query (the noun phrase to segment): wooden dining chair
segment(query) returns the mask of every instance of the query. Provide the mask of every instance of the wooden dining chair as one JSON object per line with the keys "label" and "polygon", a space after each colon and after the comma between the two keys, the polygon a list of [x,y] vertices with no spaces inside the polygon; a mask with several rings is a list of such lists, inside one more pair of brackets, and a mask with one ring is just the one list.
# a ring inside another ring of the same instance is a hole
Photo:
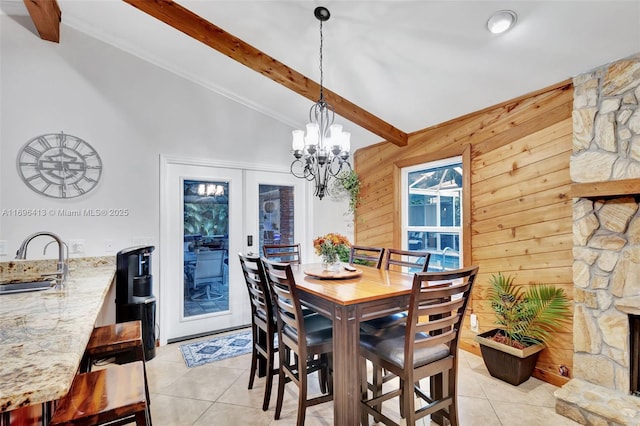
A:
{"label": "wooden dining chair", "polygon": [[[294,382],[298,387],[298,403],[297,426],[304,425],[307,407],[333,400],[333,389],[331,371],[333,345],[332,336],[332,321],[317,314],[304,316],[301,306],[290,264],[270,261],[262,257],[276,312],[279,350],[279,370],[277,404],[274,418],[279,420],[282,410],[285,386],[286,382]],[[308,390],[308,375],[316,371],[325,377],[320,381],[326,382],[326,393],[312,398],[307,398]]]}
{"label": "wooden dining chair", "polygon": [[386,257],[384,263],[384,269],[389,270],[397,270],[408,273],[423,272],[427,271],[429,261],[431,253],[426,251],[410,250],[406,250],[391,248],[386,248]]}
{"label": "wooden dining chair", "polygon": [[[429,261],[431,253],[426,251],[404,250],[392,248],[386,248],[387,255],[384,262],[384,270],[397,270],[408,273],[423,272],[427,271]],[[408,312],[404,311],[362,322],[361,327],[362,330],[372,333],[385,328],[396,325],[406,317]]]}
{"label": "wooden dining chair", "polygon": [[301,264],[301,251],[300,244],[265,244],[263,247],[263,254],[268,259],[277,261],[282,263]]}
{"label": "wooden dining chair", "polygon": [[[433,419],[447,418],[452,426],[458,426],[457,396],[458,344],[462,323],[478,268],[474,266],[446,272],[424,272],[415,274],[411,294],[408,315],[402,326],[388,328],[379,334],[360,333],[360,355],[378,367],[375,371],[386,370],[399,378],[399,388],[382,393],[382,384],[373,390],[373,396],[369,397],[365,363],[361,371],[362,395],[360,406],[362,424],[368,424],[368,416],[373,415],[375,420],[391,426],[399,424],[382,412],[383,402],[400,396],[401,406],[401,415],[405,417],[407,425],[414,425],[416,421],[428,415]],[[429,377],[430,393],[420,388],[420,380]],[[415,396],[427,403],[416,411]]]}
{"label": "wooden dining chair", "polygon": [[266,365],[264,373],[266,378],[262,410],[267,411],[269,405],[273,380],[274,375],[279,371],[275,368],[274,357],[278,349],[275,345],[275,338],[277,331],[276,316],[264,268],[258,256],[250,256],[238,253],[239,258],[251,304],[251,325],[253,341],[249,383],[247,388],[252,390],[260,358],[265,361]]}
{"label": "wooden dining chair", "polygon": [[365,266],[371,266],[379,269],[382,265],[385,249],[380,247],[370,247],[366,246],[352,245],[350,249],[349,264],[357,264]]}

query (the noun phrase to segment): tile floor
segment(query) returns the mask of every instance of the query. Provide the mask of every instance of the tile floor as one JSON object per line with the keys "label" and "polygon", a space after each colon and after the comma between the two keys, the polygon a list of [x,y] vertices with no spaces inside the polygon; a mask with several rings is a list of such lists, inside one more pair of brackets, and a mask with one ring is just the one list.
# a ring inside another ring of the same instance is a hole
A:
{"label": "tile floor", "polygon": [[[260,425],[283,426],[296,425],[297,393],[295,385],[287,384],[284,405],[280,420],[273,420],[277,390],[277,377],[274,383],[270,407],[265,413],[261,409],[263,394],[264,379],[257,379],[252,390],[247,390],[250,362],[250,355],[245,355],[190,369],[186,367],[179,348],[183,341],[158,348],[155,358],[149,361],[147,365],[152,403],[151,407],[153,423],[157,426],[195,426]],[[521,426],[574,425],[578,424],[555,413],[554,386],[533,378],[519,386],[515,387],[493,378],[488,373],[480,357],[463,351],[460,358],[459,371],[459,413],[461,426],[473,426],[514,425]],[[332,425],[332,402],[307,409],[306,426]],[[392,400],[390,409],[394,410],[398,403]],[[431,425],[427,417],[421,425]],[[317,388],[317,380],[310,380],[311,384]]]}

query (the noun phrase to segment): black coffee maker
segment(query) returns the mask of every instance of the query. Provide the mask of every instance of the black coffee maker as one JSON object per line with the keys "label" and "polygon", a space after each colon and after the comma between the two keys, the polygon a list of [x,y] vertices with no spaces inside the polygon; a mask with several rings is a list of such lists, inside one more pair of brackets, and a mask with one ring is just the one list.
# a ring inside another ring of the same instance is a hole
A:
{"label": "black coffee maker", "polygon": [[142,324],[142,335],[144,346],[145,359],[150,361],[155,355],[155,318],[156,300],[153,294],[153,286],[151,260],[151,254],[155,248],[154,246],[136,246],[120,250],[116,256],[116,322],[125,322],[133,320],[140,320]]}

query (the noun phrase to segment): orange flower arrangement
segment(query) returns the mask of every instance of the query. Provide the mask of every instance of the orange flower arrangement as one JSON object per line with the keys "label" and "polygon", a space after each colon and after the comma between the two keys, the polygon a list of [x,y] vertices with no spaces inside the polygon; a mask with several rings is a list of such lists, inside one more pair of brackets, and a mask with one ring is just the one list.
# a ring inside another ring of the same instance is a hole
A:
{"label": "orange flower arrangement", "polygon": [[330,263],[335,262],[339,259],[347,262],[349,254],[349,249],[351,245],[347,237],[338,233],[329,233],[327,234],[316,238],[313,242],[314,249],[316,254],[321,256]]}

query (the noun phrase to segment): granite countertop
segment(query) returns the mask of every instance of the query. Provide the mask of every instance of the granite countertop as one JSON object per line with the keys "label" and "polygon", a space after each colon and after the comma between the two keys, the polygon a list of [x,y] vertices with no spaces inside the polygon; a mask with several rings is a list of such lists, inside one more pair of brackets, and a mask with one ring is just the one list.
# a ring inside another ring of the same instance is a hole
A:
{"label": "granite countertop", "polygon": [[[66,394],[76,373],[90,335],[115,275],[115,261],[98,258],[86,258],[70,262],[71,274],[64,290],[49,289],[41,291],[0,295],[0,412],[13,410],[19,407],[57,400]],[[0,280],[10,279],[18,273],[33,274],[55,270],[48,261],[15,261],[0,263]]]}

